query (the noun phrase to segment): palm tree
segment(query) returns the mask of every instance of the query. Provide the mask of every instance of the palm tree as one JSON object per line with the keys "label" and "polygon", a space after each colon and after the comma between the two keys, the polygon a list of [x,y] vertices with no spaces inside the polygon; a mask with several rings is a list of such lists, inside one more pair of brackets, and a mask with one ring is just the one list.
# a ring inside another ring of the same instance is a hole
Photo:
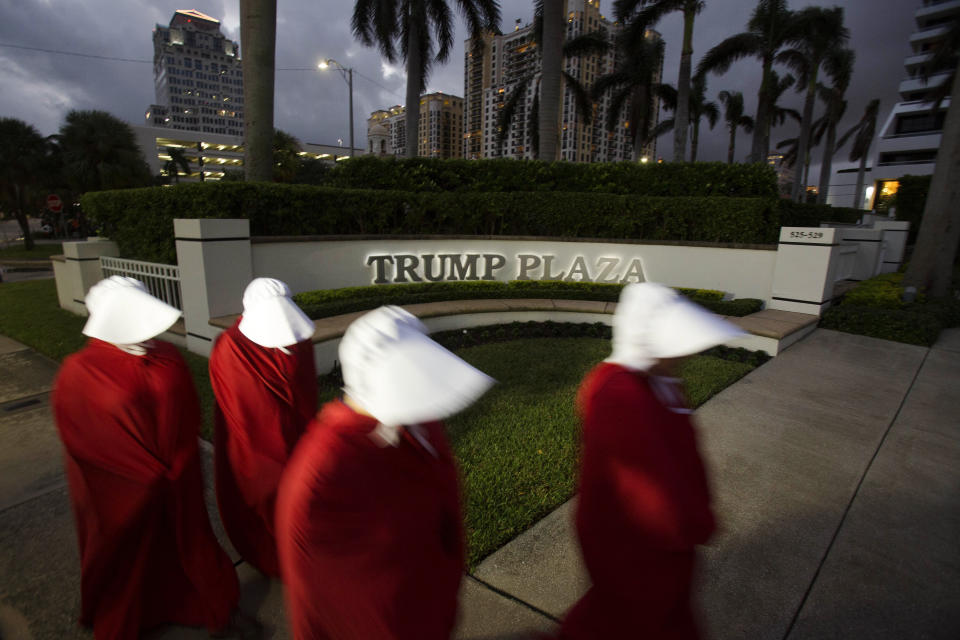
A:
{"label": "palm tree", "polygon": [[731,36],[707,52],[697,69],[697,74],[711,72],[721,74],[726,72],[734,62],[751,56],[761,61],[761,83],[758,95],[755,126],[749,162],[765,162],[770,146],[770,126],[773,115],[773,108],[777,77],[772,67],[776,57],[783,48],[797,43],[798,35],[793,13],[788,9],[786,0],[759,0],[747,25],[747,31]]}
{"label": "palm tree", "polygon": [[292,135],[279,129],[275,129],[273,141],[273,172],[272,177],[274,181],[286,183],[293,182],[300,168],[301,160],[299,155],[301,148],[299,140]]}
{"label": "palm tree", "polygon": [[740,127],[747,133],[751,133],[754,129],[754,119],[744,113],[744,99],[742,93],[723,90],[718,95],[718,99],[724,104],[724,118],[730,134],[727,163],[734,163],[734,157],[737,131]]}
{"label": "palm tree", "polygon": [[[546,160],[556,160],[558,126],[548,124],[559,122],[559,98],[543,98],[545,71],[542,66],[540,71],[524,76],[515,83],[498,116],[498,126],[497,143],[502,147],[508,137],[518,109],[532,88],[533,99],[525,121],[522,126],[531,133],[531,147],[535,158]],[[594,32],[579,36],[564,43],[561,32],[560,44],[561,58],[572,58],[591,53],[603,53],[611,47],[603,32]],[[576,109],[581,118],[588,123],[593,119],[593,107],[589,94],[576,77],[566,71],[561,71],[561,76],[567,89],[571,91]],[[540,49],[542,59],[548,55],[542,44],[545,39],[544,0],[536,0],[534,6],[534,18],[530,41]],[[546,147],[542,144],[544,131],[552,141],[546,141]],[[525,138],[525,133],[520,133],[521,139]]]}
{"label": "palm tree", "polygon": [[691,82],[691,90],[689,98],[689,118],[692,129],[690,162],[696,162],[697,156],[700,124],[701,118],[706,117],[711,130],[715,127],[720,115],[718,106],[715,102],[706,100],[706,76],[696,75]]}
{"label": "palm tree", "polygon": [[[688,125],[692,128],[691,147],[691,162],[695,162],[697,154],[700,118],[706,116],[712,130],[719,118],[719,109],[716,103],[707,101],[705,95],[706,88],[704,76],[697,76],[693,79],[692,88],[688,102]],[[658,92],[664,109],[674,113],[674,117],[660,121],[651,132],[651,137],[657,137],[671,131],[675,131],[676,125],[678,98],[678,93],[675,88],[667,84],[662,84]]]}
{"label": "palm tree", "polygon": [[[808,152],[813,121],[813,112],[819,73],[822,67],[830,77],[836,77],[840,58],[836,53],[846,46],[849,36],[849,31],[844,25],[844,13],[842,7],[835,7],[828,9],[821,7],[807,7],[796,14],[796,23],[801,39],[797,47],[779,53],[775,61],[786,63],[798,73],[800,80],[799,86],[807,88],[798,146],[798,157],[805,158]],[[792,196],[795,201],[800,200],[801,182],[795,181]]]}
{"label": "palm tree", "polygon": [[541,69],[542,75],[540,83],[541,99],[538,106],[539,115],[538,130],[538,158],[551,161],[557,160],[559,125],[563,55],[563,36],[565,24],[563,17],[563,0],[538,0],[536,4],[542,16],[541,59]]}
{"label": "palm tree", "polygon": [[43,163],[47,147],[46,141],[31,124],[12,118],[0,118],[0,207],[8,213],[12,212],[18,222],[23,234],[25,249],[30,250],[34,245],[27,217],[34,190],[42,173],[40,169]]}
{"label": "palm tree", "polygon": [[[399,43],[400,55],[406,62],[407,81],[405,119],[407,143],[405,157],[412,158],[417,156],[420,96],[425,89],[430,70],[434,62],[443,63],[448,59],[453,43],[453,30],[452,15],[447,0],[356,0],[352,20],[352,32],[366,46],[377,46],[390,63],[397,60],[396,44]],[[499,3],[495,0],[457,0],[458,9],[467,21],[471,42],[478,43],[483,32],[497,31],[500,17]],[[434,51],[434,38],[437,46]]]}
{"label": "palm tree", "polygon": [[675,162],[682,162],[685,156],[689,118],[689,97],[691,89],[691,73],[693,49],[692,42],[695,16],[700,13],[705,5],[704,0],[615,0],[614,6],[617,19],[626,22],[631,21],[627,28],[642,32],[656,24],[664,16],[675,11],[681,11],[683,15],[684,32],[682,44],[680,64],[677,83],[677,110],[675,119],[678,124],[674,129],[674,149],[673,158]]}
{"label": "palm tree", "polygon": [[781,78],[776,71],[772,70],[770,75],[769,82],[767,111],[768,115],[766,124],[767,130],[764,135],[766,140],[769,140],[771,127],[783,125],[788,117],[793,119],[799,124],[802,119],[801,114],[794,109],[780,106],[779,102],[784,93],[795,84],[795,78],[789,74]]}
{"label": "palm tree", "polygon": [[180,171],[189,176],[191,173],[189,163],[182,148],[169,146],[165,148],[170,158],[163,166],[163,170],[167,177],[172,179],[174,183],[178,184]]}
{"label": "palm tree", "polygon": [[836,128],[846,109],[845,93],[850,83],[855,57],[854,51],[850,49],[841,49],[834,54],[836,58],[830,65],[834,68],[833,81],[830,87],[820,86],[821,95],[826,103],[825,121],[824,126],[826,133],[820,172],[818,195],[818,203],[825,204],[830,181],[833,156],[836,150]]}
{"label": "palm tree", "polygon": [[873,99],[867,106],[863,115],[858,122],[840,137],[836,144],[838,150],[843,147],[848,139],[853,135],[853,143],[849,156],[850,162],[859,161],[858,177],[852,206],[857,209],[861,208],[861,200],[863,196],[866,160],[875,134],[877,117],[880,103],[879,99]]}
{"label": "palm tree", "polygon": [[642,154],[642,147],[652,139],[651,131],[656,115],[653,101],[661,94],[660,84],[654,81],[661,67],[664,53],[664,43],[661,38],[644,36],[640,38],[621,37],[616,46],[623,48],[623,54],[617,57],[616,65],[612,72],[597,78],[591,90],[594,100],[608,93],[612,94],[607,113],[606,129],[610,133],[624,118],[629,124],[629,133],[633,148],[633,160],[639,160]]}
{"label": "palm tree", "polygon": [[274,124],[274,94],[277,0],[240,0],[241,40],[244,48],[242,60],[244,103],[244,170],[247,181],[271,181],[273,176],[272,147]]}
{"label": "palm tree", "polygon": [[136,187],[152,184],[152,177],[133,132],[129,125],[104,111],[74,111],[68,113],[57,135],[53,136],[61,158],[66,182],[75,193],[80,194],[90,191]]}

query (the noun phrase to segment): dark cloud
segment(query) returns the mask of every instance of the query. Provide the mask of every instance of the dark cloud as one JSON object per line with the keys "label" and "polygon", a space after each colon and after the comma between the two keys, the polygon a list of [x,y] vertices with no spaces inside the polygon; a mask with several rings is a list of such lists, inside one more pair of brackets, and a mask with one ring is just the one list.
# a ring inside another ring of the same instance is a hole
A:
{"label": "dark cloud", "polygon": [[[335,71],[316,71],[316,62],[329,57],[355,69],[354,83],[355,135],[359,146],[365,142],[365,119],[373,110],[404,102],[404,72],[385,65],[376,49],[362,46],[353,38],[349,27],[353,3],[345,0],[286,0],[279,4],[277,43],[276,124],[304,141],[332,144],[348,140],[347,86]],[[238,0],[203,0],[193,4],[169,0],[109,2],[105,0],[0,0],[0,43],[22,45],[149,61],[153,56],[151,32],[156,23],[167,24],[176,9],[194,8],[221,20],[223,33],[239,40]],[[0,47],[0,115],[28,120],[44,134],[55,133],[68,109],[105,109],[134,124],[142,123],[146,107],[154,101],[151,64],[97,60]],[[912,15],[920,0],[839,0],[822,4],[844,6],[857,61],[841,131],[856,122],[871,98],[882,98],[881,122],[897,99],[897,88],[903,77],[903,59],[908,53],[908,37],[915,27]],[[751,0],[709,0],[695,23],[694,63],[711,47],[744,28],[755,3]],[[760,65],[750,59],[734,65],[725,76],[709,78],[708,94],[714,101],[719,90],[743,91],[748,112],[755,111]],[[463,28],[458,17],[458,35],[448,63],[434,68],[427,89],[463,95]],[[679,15],[671,15],[657,27],[666,41],[665,81],[676,83],[682,25]],[[719,160],[726,158],[727,137],[720,122],[713,131],[701,131],[700,159]],[[518,17],[524,25],[532,19],[531,0],[502,0],[502,30],[510,30]],[[792,122],[773,131],[774,142],[797,135]],[[671,136],[660,138],[658,155],[671,158]],[[751,140],[743,133],[737,139],[738,159],[746,154]],[[802,97],[792,91],[786,100],[799,109]],[[611,0],[601,0],[603,13],[611,13]],[[816,3],[792,0],[793,9]],[[836,156],[838,161],[846,161],[846,149]],[[819,164],[819,150],[814,150],[814,164]]]}

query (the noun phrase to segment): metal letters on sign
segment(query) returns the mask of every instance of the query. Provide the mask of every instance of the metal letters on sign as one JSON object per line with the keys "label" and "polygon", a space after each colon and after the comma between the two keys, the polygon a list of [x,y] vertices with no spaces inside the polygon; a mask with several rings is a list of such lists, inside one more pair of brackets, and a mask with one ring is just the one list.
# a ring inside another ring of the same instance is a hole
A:
{"label": "metal letters on sign", "polygon": [[[420,282],[498,280],[497,273],[508,266],[508,256],[498,253],[451,253],[447,254],[377,254],[367,256],[365,266],[372,268],[373,284]],[[609,283],[645,282],[644,272],[640,258],[626,259],[604,255],[593,260],[581,255],[574,256],[570,262],[559,263],[556,256],[547,254],[517,254],[514,261],[518,280],[552,280]]]}

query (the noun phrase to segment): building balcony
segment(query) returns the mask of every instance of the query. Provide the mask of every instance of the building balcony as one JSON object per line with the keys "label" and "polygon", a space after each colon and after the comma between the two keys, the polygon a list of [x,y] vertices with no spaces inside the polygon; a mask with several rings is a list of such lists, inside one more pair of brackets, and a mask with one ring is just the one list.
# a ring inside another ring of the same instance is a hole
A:
{"label": "building balcony", "polygon": [[918,50],[920,46],[925,43],[934,42],[944,38],[949,31],[949,27],[944,25],[940,25],[927,29],[922,29],[912,34],[909,40],[911,46],[914,50]]}
{"label": "building balcony", "polygon": [[933,54],[929,52],[919,54],[907,57],[904,62],[904,66],[908,73],[920,66],[929,62],[933,58]]}
{"label": "building balcony", "polygon": [[[913,78],[902,81],[899,86],[899,94],[905,99],[909,96],[921,92],[930,91],[942,85],[949,77],[951,72],[941,72],[931,75],[927,81],[920,78]],[[925,98],[927,96],[916,96]]]}
{"label": "building balcony", "polygon": [[960,0],[945,0],[940,2],[935,2],[925,3],[925,6],[915,12],[915,19],[918,25],[924,24],[926,21],[951,16],[949,15],[960,14]]}

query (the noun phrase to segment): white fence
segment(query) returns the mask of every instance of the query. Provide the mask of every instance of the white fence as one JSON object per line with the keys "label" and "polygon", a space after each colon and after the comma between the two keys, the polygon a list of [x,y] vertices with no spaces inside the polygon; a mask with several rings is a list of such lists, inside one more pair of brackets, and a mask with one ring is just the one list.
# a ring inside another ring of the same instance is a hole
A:
{"label": "white fence", "polygon": [[178,266],[146,262],[121,258],[101,256],[100,263],[104,278],[116,275],[131,277],[143,282],[148,291],[157,298],[178,309],[183,310],[179,270]]}

